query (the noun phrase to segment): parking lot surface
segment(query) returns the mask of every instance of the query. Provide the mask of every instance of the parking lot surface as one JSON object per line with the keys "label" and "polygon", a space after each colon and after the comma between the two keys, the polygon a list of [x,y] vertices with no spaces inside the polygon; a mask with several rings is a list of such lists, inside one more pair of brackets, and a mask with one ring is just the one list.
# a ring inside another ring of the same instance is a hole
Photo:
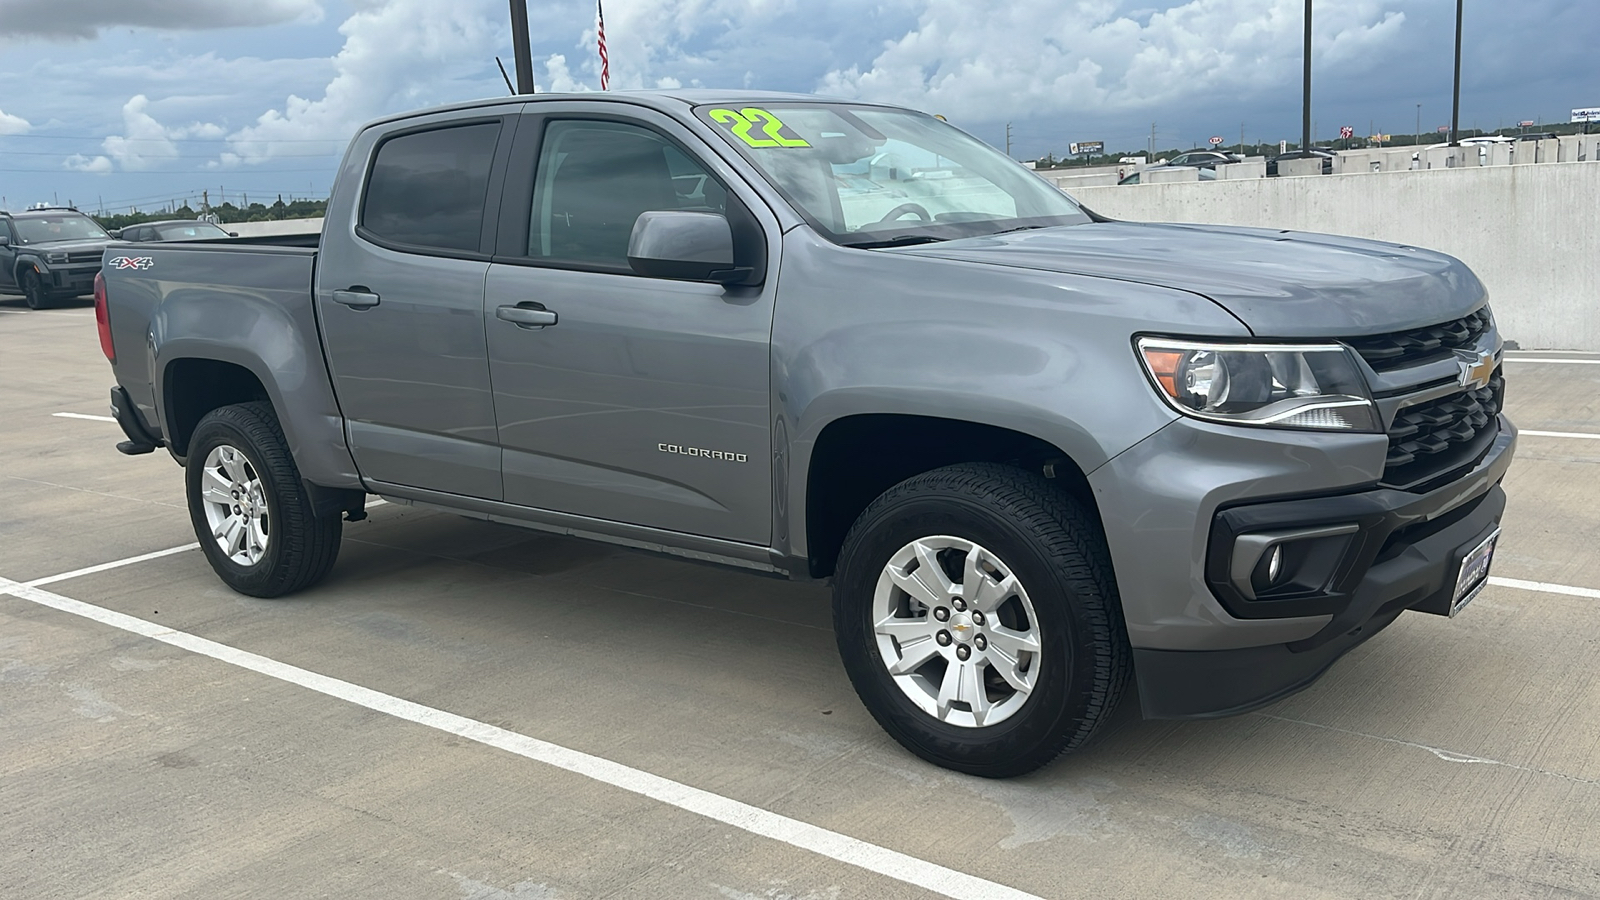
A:
{"label": "parking lot surface", "polygon": [[[924,897],[1600,897],[1600,440],[1600,361],[1588,355],[1520,352],[1507,365],[1510,413],[1525,432],[1506,485],[1510,499],[1492,585],[1456,620],[1409,613],[1302,693],[1253,714],[1205,723],[1142,722],[1131,696],[1103,740],[1026,778],[992,782],[927,766],[891,742],[857,702],[834,651],[825,589],[391,504],[372,506],[369,521],[347,524],[340,563],[322,585],[283,600],[256,600],[227,591],[194,548],[179,469],[165,452],[123,457],[105,407],[110,378],[87,306],[40,312],[0,301],[0,740],[0,897],[769,898],[776,900]],[[62,579],[57,576],[170,549],[167,554]]]}

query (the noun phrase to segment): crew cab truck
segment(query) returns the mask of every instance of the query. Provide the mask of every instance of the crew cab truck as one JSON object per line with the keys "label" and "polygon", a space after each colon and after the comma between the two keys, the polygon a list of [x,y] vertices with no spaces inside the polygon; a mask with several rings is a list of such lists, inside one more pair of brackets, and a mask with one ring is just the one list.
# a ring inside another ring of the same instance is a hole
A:
{"label": "crew cab truck", "polygon": [[933,117],[889,106],[779,94],[670,91],[497,99],[383,119],[361,128],[344,158],[316,246],[270,248],[239,240],[113,247],[97,304],[125,453],[164,447],[185,467],[190,518],[213,568],[236,591],[267,598],[311,586],[335,564],[343,518],[360,518],[366,495],[803,579],[831,579],[838,650],[861,699],[885,729],[916,755],[986,777],[1025,773],[1092,738],[1134,678],[1145,716],[1184,718],[1237,714],[1295,692],[1407,610],[1452,615],[1482,587],[1495,544],[1516,431],[1502,413],[1501,342],[1481,282],[1457,260],[1414,247],[1278,230],[1124,223],[1094,214],[993,149]]}

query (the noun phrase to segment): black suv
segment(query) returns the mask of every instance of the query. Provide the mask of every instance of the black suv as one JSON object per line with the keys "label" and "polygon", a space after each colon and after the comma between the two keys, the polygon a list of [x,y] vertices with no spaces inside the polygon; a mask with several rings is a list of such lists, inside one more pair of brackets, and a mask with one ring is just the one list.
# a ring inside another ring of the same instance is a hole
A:
{"label": "black suv", "polygon": [[112,237],[91,218],[71,208],[45,208],[12,213],[0,212],[0,294],[22,294],[31,309],[50,307],[56,301],[91,293],[95,276],[100,271],[103,252]]}

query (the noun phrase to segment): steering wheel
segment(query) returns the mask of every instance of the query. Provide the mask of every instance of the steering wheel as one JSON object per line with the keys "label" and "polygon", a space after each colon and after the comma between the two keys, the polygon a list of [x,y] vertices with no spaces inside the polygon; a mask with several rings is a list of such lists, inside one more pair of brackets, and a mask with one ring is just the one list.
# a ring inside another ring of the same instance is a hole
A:
{"label": "steering wheel", "polygon": [[893,208],[880,219],[879,223],[886,223],[896,220],[909,213],[916,214],[923,222],[933,222],[933,217],[925,208],[917,203],[907,202]]}

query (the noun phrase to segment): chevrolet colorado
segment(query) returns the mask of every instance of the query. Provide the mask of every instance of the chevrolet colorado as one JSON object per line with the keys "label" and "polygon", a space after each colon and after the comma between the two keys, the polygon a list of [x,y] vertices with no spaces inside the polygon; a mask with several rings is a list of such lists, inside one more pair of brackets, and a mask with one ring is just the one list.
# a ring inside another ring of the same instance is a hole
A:
{"label": "chevrolet colorado", "polygon": [[190,518],[216,574],[236,591],[267,598],[311,586],[334,565],[344,517],[361,518],[366,495],[805,579],[831,579],[838,650],[861,699],[884,728],[912,752],[941,765],[990,777],[1024,773],[1091,739],[1135,680],[1146,717],[1213,717],[1256,708],[1300,689],[1408,609],[1451,616],[1482,589],[1495,544],[1516,431],[1502,413],[1501,342],[1481,283],[1460,261],[1415,247],[1279,230],[1114,222],[1089,211],[998,152],[934,117],[895,107],[795,95],[680,91],[495,99],[387,118],[362,127],[343,158],[322,233],[296,248],[234,240],[111,247],[96,306],[126,453],[165,448],[185,467]]}

